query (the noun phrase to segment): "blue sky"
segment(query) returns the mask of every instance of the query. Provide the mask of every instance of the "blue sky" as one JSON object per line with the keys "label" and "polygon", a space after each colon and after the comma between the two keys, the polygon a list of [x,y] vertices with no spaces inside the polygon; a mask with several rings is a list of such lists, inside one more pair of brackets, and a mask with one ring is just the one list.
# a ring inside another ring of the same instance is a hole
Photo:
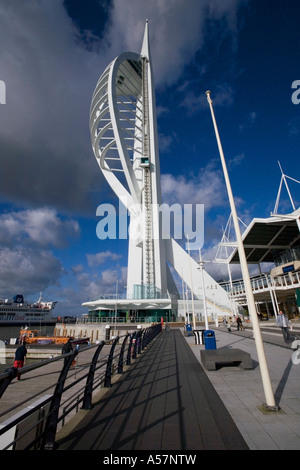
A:
{"label": "blue sky", "polygon": [[[14,0],[0,4],[0,79],[6,86],[5,103],[2,96],[0,107],[0,297],[6,298],[22,292],[28,299],[36,299],[42,290],[45,300],[58,300],[57,315],[79,315],[87,311],[80,304],[104,292],[114,292],[117,278],[121,291],[126,284],[127,242],[118,240],[99,240],[96,235],[97,218],[96,209],[100,203],[118,203],[100,172],[91,148],[88,124],[91,98],[98,79],[110,61],[124,51],[140,52],[145,22],[149,20],[151,48],[155,78],[163,200],[167,203],[196,203],[205,205],[205,230],[202,257],[212,262],[230,213],[228,200],[209,108],[204,91],[210,90],[239,216],[246,225],[255,217],[269,217],[274,208],[281,176],[278,161],[287,175],[299,181],[300,105],[292,103],[293,82],[300,80],[299,61],[300,39],[299,27],[300,5],[297,0],[225,0],[125,0],[103,1],[51,0],[31,1]],[[227,269],[209,261],[205,267],[216,280],[226,277]],[[300,199],[299,184],[289,180],[290,189],[297,207]],[[280,203],[280,213],[292,211],[284,190]],[[240,276],[237,266],[233,275]]]}

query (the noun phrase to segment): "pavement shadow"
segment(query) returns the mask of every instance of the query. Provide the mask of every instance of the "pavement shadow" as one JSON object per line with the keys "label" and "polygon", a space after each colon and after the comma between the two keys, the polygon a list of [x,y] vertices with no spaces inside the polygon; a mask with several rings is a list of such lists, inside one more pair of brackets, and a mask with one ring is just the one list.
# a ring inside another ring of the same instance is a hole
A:
{"label": "pavement shadow", "polygon": [[292,360],[291,358],[287,365],[279,382],[274,394],[275,399],[278,406],[282,398],[283,393],[291,371],[293,364]]}

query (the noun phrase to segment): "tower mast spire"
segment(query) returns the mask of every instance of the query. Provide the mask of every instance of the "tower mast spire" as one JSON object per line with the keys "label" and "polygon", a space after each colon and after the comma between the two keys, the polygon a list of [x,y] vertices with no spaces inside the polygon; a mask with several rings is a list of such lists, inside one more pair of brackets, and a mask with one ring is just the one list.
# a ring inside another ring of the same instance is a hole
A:
{"label": "tower mast spire", "polygon": [[141,51],[141,56],[144,56],[148,58],[148,60],[151,60],[150,53],[149,33],[148,20],[148,18],[146,21],[143,40]]}

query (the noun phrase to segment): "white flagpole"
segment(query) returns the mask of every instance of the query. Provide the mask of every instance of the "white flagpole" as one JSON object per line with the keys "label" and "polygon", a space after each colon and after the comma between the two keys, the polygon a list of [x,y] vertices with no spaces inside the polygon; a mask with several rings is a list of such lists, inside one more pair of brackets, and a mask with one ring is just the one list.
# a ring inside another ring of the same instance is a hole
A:
{"label": "white flagpole", "polygon": [[239,257],[245,288],[248,306],[251,319],[258,357],[266,401],[266,407],[271,410],[277,410],[278,408],[275,403],[274,395],[272,389],[264,347],[258,320],[251,283],[244,247],[241,234],[233,196],[225,159],[214,114],[212,103],[209,90],[206,93],[211,112],[213,122],[218,146],[222,165],[227,189],[234,225],[237,240]]}

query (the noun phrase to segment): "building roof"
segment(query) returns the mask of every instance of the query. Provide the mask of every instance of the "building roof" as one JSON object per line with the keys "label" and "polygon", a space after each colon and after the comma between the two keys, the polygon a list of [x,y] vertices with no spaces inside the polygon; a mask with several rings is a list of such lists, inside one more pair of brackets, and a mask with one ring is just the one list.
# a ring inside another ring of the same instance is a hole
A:
{"label": "building roof", "polygon": [[[245,231],[242,236],[246,256],[248,264],[256,264],[264,262],[274,262],[274,258],[282,251],[293,248],[300,244],[300,208],[290,214],[282,215],[275,215],[265,219],[254,218]],[[229,263],[234,264],[240,263],[238,251],[236,247],[228,259]]]}

